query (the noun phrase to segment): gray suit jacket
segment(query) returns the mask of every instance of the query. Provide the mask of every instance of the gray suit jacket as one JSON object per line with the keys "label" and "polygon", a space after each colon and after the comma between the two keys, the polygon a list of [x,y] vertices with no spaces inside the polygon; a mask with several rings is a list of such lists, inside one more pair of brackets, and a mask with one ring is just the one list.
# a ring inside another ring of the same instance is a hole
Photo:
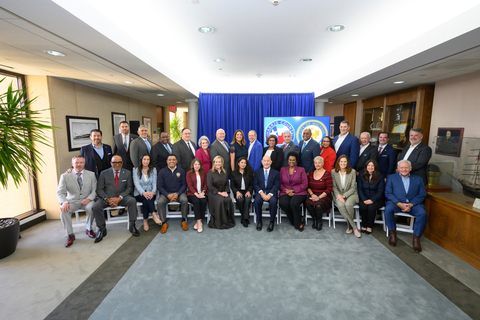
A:
{"label": "gray suit jacket", "polygon": [[189,140],[192,145],[194,149],[194,153],[192,155],[192,151],[187,148],[186,142],[182,139],[178,140],[173,146],[172,151],[172,153],[176,155],[178,161],[177,166],[181,168],[186,172],[190,171],[191,162],[194,158],[194,154],[196,151],[196,145],[193,141]]}
{"label": "gray suit jacket", "polygon": [[[288,166],[288,155],[289,153],[294,152],[300,155],[300,149],[293,141],[291,142],[290,142],[288,146],[284,149],[284,146],[285,144],[281,147],[283,151],[284,157],[282,164],[282,167],[284,167]],[[298,163],[297,164],[298,166]]]}
{"label": "gray suit jacket", "polygon": [[340,173],[332,170],[331,174],[333,182],[333,191],[334,199],[336,199],[337,195],[343,195],[347,198],[352,197],[356,197],[356,202],[358,202],[358,196],[356,188],[357,187],[356,180],[356,172],[353,168],[350,174],[346,174],[345,181],[345,188],[342,188]]}
{"label": "gray suit jacket", "polygon": [[62,174],[59,183],[57,190],[57,196],[58,200],[61,204],[66,201],[70,202],[68,203],[80,202],[87,198],[94,202],[96,195],[97,180],[94,173],[88,170],[84,170],[83,177],[83,186],[81,190],[80,189],[77,181],[77,177],[74,170],[70,173],[66,173]]}
{"label": "gray suit jacket", "polygon": [[[130,157],[134,167],[138,167],[141,163],[141,158],[145,155],[150,155],[150,152],[149,152],[146,144],[142,138],[138,137],[137,139],[133,140],[130,146]],[[152,142],[151,141],[147,139],[150,145],[150,151],[153,146]]]}
{"label": "gray suit jacket", "polygon": [[[213,163],[214,158],[218,155],[219,155],[223,158],[224,162],[224,168],[227,174],[227,176],[229,176],[231,171],[231,167],[230,152],[226,150],[224,146],[222,146],[222,145],[218,139],[217,139],[211,144],[210,149],[210,157]],[[225,140],[224,143],[228,144]]]}
{"label": "gray suit jacket", "polygon": [[100,199],[103,199],[118,196],[122,196],[123,198],[132,194],[133,188],[133,184],[132,179],[131,172],[123,168],[120,169],[118,185],[115,189],[115,176],[113,168],[109,168],[109,169],[102,171],[98,180],[97,187],[97,194]]}
{"label": "gray suit jacket", "polygon": [[128,150],[125,150],[123,143],[123,138],[122,134],[118,134],[113,136],[113,144],[112,146],[113,154],[121,156],[123,160],[123,168],[124,168],[131,171],[133,170],[133,164],[130,157],[131,144],[133,140],[134,140],[139,137],[138,136],[134,134],[130,133],[129,137]]}

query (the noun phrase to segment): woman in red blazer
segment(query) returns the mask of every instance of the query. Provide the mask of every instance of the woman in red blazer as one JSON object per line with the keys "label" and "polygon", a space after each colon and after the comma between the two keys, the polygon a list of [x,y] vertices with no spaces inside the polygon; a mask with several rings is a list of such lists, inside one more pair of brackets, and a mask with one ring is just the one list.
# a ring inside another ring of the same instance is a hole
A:
{"label": "woman in red blazer", "polygon": [[193,204],[195,217],[197,221],[194,227],[200,234],[203,230],[202,220],[205,216],[207,205],[207,190],[206,173],[203,168],[201,162],[198,158],[194,158],[191,163],[190,171],[186,173],[186,177],[187,185],[188,189],[186,194],[189,202]]}
{"label": "woman in red blazer", "polygon": [[285,212],[291,224],[300,231],[304,231],[304,225],[302,215],[301,204],[303,204],[307,198],[308,179],[304,168],[296,166],[300,156],[296,153],[292,152],[288,154],[288,166],[281,168],[280,173],[281,187],[280,185],[279,204],[280,208]]}
{"label": "woman in red blazer", "polygon": [[207,172],[211,169],[212,163],[208,148],[210,144],[209,138],[205,136],[201,136],[198,142],[198,146],[201,147],[196,151],[195,158],[198,158],[201,162],[204,171]]}
{"label": "woman in red blazer", "polygon": [[333,143],[332,139],[328,136],[325,136],[322,140],[322,144],[320,152],[320,156],[324,159],[324,163],[323,167],[326,171],[330,172],[334,169],[336,157],[336,153],[333,147]]}

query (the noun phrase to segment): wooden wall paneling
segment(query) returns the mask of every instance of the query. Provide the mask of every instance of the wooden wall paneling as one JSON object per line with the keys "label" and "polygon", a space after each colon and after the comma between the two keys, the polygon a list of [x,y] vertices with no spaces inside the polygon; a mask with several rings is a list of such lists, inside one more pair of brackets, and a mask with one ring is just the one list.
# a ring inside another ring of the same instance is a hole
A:
{"label": "wooden wall paneling", "polygon": [[414,88],[411,88],[396,92],[389,94],[386,95],[386,105],[388,106],[417,101],[417,87],[412,87]]}
{"label": "wooden wall paneling", "polygon": [[362,101],[363,105],[363,109],[383,108],[385,103],[385,96],[383,95],[381,96],[379,96],[363,100]]}
{"label": "wooden wall paneling", "polygon": [[355,129],[356,111],[356,107],[357,103],[355,102],[351,102],[353,103],[345,104],[344,107],[344,119],[350,123],[350,128],[349,133],[353,135],[355,134]]}
{"label": "wooden wall paneling", "polygon": [[415,118],[415,127],[419,127],[423,130],[424,134],[422,142],[428,145],[431,119],[433,104],[434,86],[419,86],[417,93],[417,104]]}

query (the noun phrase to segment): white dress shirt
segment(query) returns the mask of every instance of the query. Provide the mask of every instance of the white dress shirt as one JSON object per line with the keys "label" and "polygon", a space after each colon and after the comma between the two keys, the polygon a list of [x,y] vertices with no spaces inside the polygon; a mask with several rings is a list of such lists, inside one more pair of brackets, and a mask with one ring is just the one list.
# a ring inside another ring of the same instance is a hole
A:
{"label": "white dress shirt", "polygon": [[335,150],[338,151],[341,145],[349,133],[348,131],[346,134],[342,136],[341,134],[339,135],[337,140],[335,144]]}

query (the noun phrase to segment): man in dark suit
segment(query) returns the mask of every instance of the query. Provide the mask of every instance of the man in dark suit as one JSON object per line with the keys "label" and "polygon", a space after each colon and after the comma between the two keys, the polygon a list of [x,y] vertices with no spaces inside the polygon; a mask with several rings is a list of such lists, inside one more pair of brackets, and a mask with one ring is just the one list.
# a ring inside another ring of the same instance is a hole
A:
{"label": "man in dark suit", "polygon": [[184,172],[188,172],[190,170],[191,162],[195,157],[196,150],[196,146],[194,142],[189,140],[191,140],[191,130],[188,128],[183,128],[181,134],[182,138],[173,145],[173,154],[175,154],[178,161],[178,166],[183,169]]}
{"label": "man in dark suit", "polygon": [[419,176],[422,178],[425,185],[427,184],[427,176],[426,171],[428,163],[432,155],[432,149],[428,146],[422,143],[423,135],[423,130],[420,128],[412,128],[409,135],[410,145],[404,148],[400,155],[399,154],[398,160],[409,160],[412,166],[412,174]]}
{"label": "man in dark suit", "polygon": [[311,137],[312,133],[308,128],[303,131],[302,136],[303,140],[299,142],[300,156],[299,166],[304,168],[307,175],[310,172],[315,170],[314,163],[314,158],[320,155],[320,145]]}
{"label": "man in dark suit", "polygon": [[230,176],[231,168],[230,149],[227,142],[223,139],[225,139],[225,132],[222,128],[218,129],[216,133],[216,137],[217,139],[211,144],[210,149],[210,156],[212,160],[212,162],[217,155],[218,155],[222,157],[224,161],[224,168],[228,176]]}
{"label": "man in dark suit", "polygon": [[385,191],[385,195],[387,199],[384,213],[387,226],[389,230],[389,244],[396,247],[396,225],[394,213],[401,212],[407,213],[415,216],[413,240],[413,248],[415,252],[421,252],[422,250],[420,243],[420,239],[425,229],[427,221],[427,214],[423,202],[426,196],[425,186],[421,177],[411,174],[412,168],[410,161],[401,159],[398,163],[398,169],[399,173],[395,173],[388,176]]}
{"label": "man in dark suit", "polygon": [[254,172],[261,167],[261,159],[263,151],[263,149],[262,145],[257,139],[257,134],[254,130],[250,130],[248,134],[248,138],[250,143],[249,145],[248,152],[248,160]]}
{"label": "man in dark suit", "polygon": [[173,151],[173,145],[169,141],[169,137],[168,133],[162,132],[160,136],[160,141],[153,146],[151,152],[151,162],[158,172],[167,166],[167,162],[166,161],[168,157]]}
{"label": "man in dark suit", "polygon": [[359,157],[355,167],[357,174],[364,169],[366,162],[371,159],[377,160],[378,153],[377,152],[377,148],[375,147],[370,144],[371,136],[369,132],[363,132],[360,136],[360,141],[361,145],[359,153]]}
{"label": "man in dark suit", "polygon": [[101,172],[111,167],[110,163],[113,155],[112,148],[108,145],[102,143],[102,132],[98,129],[93,129],[90,133],[90,138],[93,143],[82,147],[79,154],[85,158],[85,169],[94,172],[97,179],[99,178]]}
{"label": "man in dark suit", "polygon": [[284,157],[283,161],[282,162],[282,167],[284,167],[288,166],[288,154],[292,152],[296,153],[300,155],[300,149],[292,140],[292,133],[289,131],[287,131],[283,133],[284,145],[282,146]]}
{"label": "man in dark suit", "polygon": [[262,231],[262,206],[264,202],[269,202],[270,218],[270,222],[267,231],[270,232],[274,230],[274,223],[277,212],[277,208],[278,192],[281,184],[279,172],[271,168],[272,161],[269,156],[265,155],[262,160],[262,164],[263,168],[259,168],[255,173],[254,182],[255,195],[254,206],[257,218],[257,230]]}
{"label": "man in dark suit", "polygon": [[130,133],[129,125],[127,121],[121,121],[119,127],[121,133],[113,136],[113,144],[112,146],[114,155],[121,155],[123,162],[123,168],[128,169],[126,170],[133,171],[133,164],[130,158],[130,150],[131,142],[139,136]]}
{"label": "man in dark suit", "polygon": [[359,141],[357,137],[349,133],[350,126],[348,121],[345,120],[340,123],[340,134],[335,137],[333,142],[334,144],[334,148],[336,152],[336,162],[341,155],[345,155],[349,158],[351,167],[355,169],[359,154]]}
{"label": "man in dark suit", "polygon": [[133,190],[133,184],[131,174],[131,172],[122,168],[122,158],[117,155],[112,158],[111,163],[112,167],[102,172],[98,180],[97,187],[97,195],[98,197],[93,206],[93,211],[95,216],[95,220],[99,231],[95,240],[95,243],[102,241],[107,234],[107,230],[105,225],[104,208],[108,207],[127,206],[130,223],[129,230],[133,236],[138,236],[140,235],[135,225],[137,214],[136,200],[131,194]]}
{"label": "man in dark suit", "polygon": [[142,159],[144,155],[150,155],[152,147],[152,142],[148,138],[148,129],[146,125],[140,125],[140,126],[137,132],[139,135],[139,137],[133,141],[132,141],[130,149],[130,157],[134,167],[139,167],[141,163]]}
{"label": "man in dark suit", "polygon": [[386,182],[387,175],[394,173],[396,166],[398,151],[388,144],[389,138],[389,134],[386,132],[381,132],[378,137],[379,141],[379,145],[377,149],[378,154],[378,158],[379,170]]}

